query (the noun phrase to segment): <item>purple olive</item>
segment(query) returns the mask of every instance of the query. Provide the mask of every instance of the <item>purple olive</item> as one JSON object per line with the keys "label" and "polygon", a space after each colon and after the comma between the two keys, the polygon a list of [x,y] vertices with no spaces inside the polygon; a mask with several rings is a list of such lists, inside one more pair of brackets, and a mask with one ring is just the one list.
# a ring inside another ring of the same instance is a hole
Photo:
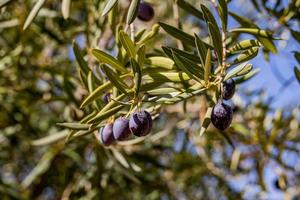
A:
{"label": "purple olive", "polygon": [[115,143],[115,139],[113,133],[113,124],[111,123],[107,124],[104,127],[100,128],[99,132],[100,134],[100,140],[103,145],[108,146],[114,143]]}
{"label": "purple olive", "polygon": [[211,121],[214,126],[218,129],[223,131],[224,130],[229,127],[232,121],[233,116],[233,112],[231,107],[220,101],[213,107],[213,109],[211,115]]}
{"label": "purple olive", "polygon": [[113,125],[113,134],[115,139],[120,141],[125,140],[129,137],[130,137],[131,133],[130,129],[129,128],[129,119],[120,117],[116,120],[115,121]]}
{"label": "purple olive", "polygon": [[232,98],[235,92],[235,83],[233,79],[230,79],[224,82],[223,83],[223,95],[222,93],[223,99],[228,100]]}
{"label": "purple olive", "polygon": [[133,113],[129,120],[129,126],[130,130],[134,135],[139,137],[148,135],[150,132],[152,128],[152,119],[150,113],[147,113],[149,112],[143,110],[143,111]]}
{"label": "purple olive", "polygon": [[153,8],[149,3],[145,2],[141,2],[139,6],[138,17],[140,20],[145,21],[149,21],[153,19],[154,15],[154,10]]}

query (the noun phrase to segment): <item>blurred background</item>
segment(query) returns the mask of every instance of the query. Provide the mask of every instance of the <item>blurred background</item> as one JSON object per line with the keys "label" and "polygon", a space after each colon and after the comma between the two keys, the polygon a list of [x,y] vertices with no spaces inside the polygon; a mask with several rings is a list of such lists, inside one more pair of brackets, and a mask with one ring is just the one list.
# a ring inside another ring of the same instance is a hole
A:
{"label": "blurred background", "polygon": [[[108,19],[101,14],[107,1],[101,0],[72,0],[68,20],[61,12],[62,3],[67,1],[1,0],[0,5],[0,188],[0,199],[65,199],[183,199],[272,199],[300,199],[300,86],[294,72],[294,67],[299,67],[300,14],[299,10],[300,4],[299,0],[228,0],[230,11],[247,18],[261,28],[271,30],[279,40],[275,41],[277,53],[263,49],[251,63],[262,70],[255,77],[240,85],[232,101],[235,105],[233,125],[230,129],[230,140],[225,138],[212,127],[202,137],[198,137],[200,126],[199,118],[205,113],[206,104],[203,97],[193,98],[187,105],[187,112],[183,112],[182,104],[165,107],[155,121],[155,125],[151,135],[141,142],[125,143],[112,150],[106,149],[98,143],[92,134],[80,138],[65,144],[64,140],[67,130],[58,127],[55,123],[78,121],[85,115],[86,110],[80,110],[79,105],[88,93],[81,85],[72,48],[72,41],[76,40],[82,49],[91,68],[97,65],[87,50],[92,47],[114,52],[114,44],[108,24]],[[155,19],[148,23],[135,20],[136,29],[144,27],[150,29],[153,24],[162,21],[166,23],[174,24],[174,0],[161,1],[149,0],[155,10]],[[183,30],[192,34],[207,35],[204,22],[179,8],[180,18]],[[176,41],[162,32],[147,48],[148,52],[157,53],[162,45],[175,45]],[[23,30],[25,20],[38,3],[42,4],[41,8],[27,28]],[[129,1],[119,0],[118,16],[125,19]],[[211,6],[210,1],[185,0],[200,10],[200,2]],[[229,28],[240,26],[238,22],[230,16]]]}

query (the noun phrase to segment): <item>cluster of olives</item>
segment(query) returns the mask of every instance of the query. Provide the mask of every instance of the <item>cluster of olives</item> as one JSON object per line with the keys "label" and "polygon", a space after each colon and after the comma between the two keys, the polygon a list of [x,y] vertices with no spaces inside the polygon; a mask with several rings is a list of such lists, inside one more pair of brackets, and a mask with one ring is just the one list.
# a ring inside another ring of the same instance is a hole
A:
{"label": "cluster of olives", "polygon": [[106,146],[112,145],[118,141],[123,141],[129,138],[132,134],[138,137],[140,137],[145,136],[149,134],[152,128],[152,118],[149,112],[142,110],[143,111],[139,111],[132,114],[129,119],[124,117],[121,117],[117,119],[112,123],[107,124],[99,130],[100,138],[101,143]]}
{"label": "cluster of olives", "polygon": [[[223,102],[224,101],[220,100],[218,102],[213,108],[211,115],[211,121],[214,126],[218,129],[222,131],[228,128],[230,125],[232,121],[233,115],[233,111],[231,107]],[[233,79],[230,79],[222,83],[222,97],[224,100],[228,100],[232,98],[235,92],[235,83]]]}

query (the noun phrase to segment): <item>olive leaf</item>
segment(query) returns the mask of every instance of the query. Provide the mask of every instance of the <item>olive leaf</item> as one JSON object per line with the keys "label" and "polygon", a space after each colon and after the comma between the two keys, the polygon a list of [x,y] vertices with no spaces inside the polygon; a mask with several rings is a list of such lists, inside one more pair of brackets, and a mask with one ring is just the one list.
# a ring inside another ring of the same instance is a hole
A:
{"label": "olive leaf", "polygon": [[185,58],[195,63],[200,64],[201,62],[200,63],[200,58],[196,55],[193,53],[192,53],[185,51],[175,48],[171,47],[167,47],[163,46],[162,48],[164,52],[168,57],[172,59],[173,58],[172,51],[176,52],[176,53]]}
{"label": "olive leaf", "polygon": [[56,125],[66,128],[73,130],[88,130],[91,126],[91,124],[87,124],[75,123],[57,123]]}
{"label": "olive leaf", "polygon": [[190,76],[187,75],[187,73],[181,72],[152,72],[150,73],[149,73],[144,76],[143,75],[143,80],[147,81],[156,82],[157,84],[161,83],[172,82],[176,83],[177,82],[181,82],[185,81],[190,80]]}
{"label": "olive leaf", "polygon": [[135,94],[137,95],[139,94],[142,78],[142,71],[140,65],[137,63],[135,59],[131,58],[130,61],[134,74],[134,86]]}
{"label": "olive leaf", "polygon": [[197,49],[198,54],[200,58],[200,63],[201,61],[202,66],[205,66],[206,57],[207,53],[207,49],[203,41],[195,34],[194,33],[195,38],[195,42]]}
{"label": "olive leaf", "polygon": [[102,16],[104,16],[109,12],[110,12],[111,9],[117,4],[118,0],[109,0],[105,6],[102,13]]}
{"label": "olive leaf", "polygon": [[294,72],[297,79],[300,84],[300,72],[296,66],[294,68]]}
{"label": "olive leaf", "polygon": [[227,73],[225,77],[224,78],[225,81],[229,79],[234,77],[240,73],[240,75],[244,75],[245,71],[244,70],[244,74],[242,71],[246,68],[248,69],[246,71],[250,69],[248,68],[251,68],[250,71],[252,68],[252,65],[247,63],[246,61],[245,63],[241,63],[241,64],[235,67]]}
{"label": "olive leaf", "polygon": [[109,110],[105,112],[102,112],[97,115],[93,118],[88,121],[88,123],[98,123],[112,116],[117,113],[125,107],[125,105],[120,105],[116,106]]}
{"label": "olive leaf", "polygon": [[157,35],[158,35],[160,26],[158,24],[154,24],[150,32],[145,35],[137,44],[138,45],[142,45],[144,44],[153,38]]}
{"label": "olive leaf", "polygon": [[140,3],[140,0],[132,0],[130,4],[130,6],[128,10],[127,18],[126,22],[127,24],[131,24],[135,19],[137,17]]}
{"label": "olive leaf", "polygon": [[129,89],[127,85],[123,82],[121,78],[108,67],[104,64],[102,64],[101,67],[106,75],[107,77],[113,85],[114,86],[123,93],[126,94],[127,94],[126,88],[127,89]]}
{"label": "olive leaf", "polygon": [[80,70],[81,70],[86,77],[88,73],[89,73],[90,69],[88,66],[87,62],[84,59],[79,47],[75,41],[73,41],[73,51],[76,59],[79,65]]}
{"label": "olive leaf", "polygon": [[257,40],[250,39],[248,40],[244,40],[240,42],[239,42],[228,49],[228,50],[230,54],[239,53],[241,51],[248,50],[249,48],[256,47],[260,47],[261,45],[261,43]]}
{"label": "olive leaf", "polygon": [[[112,85],[112,83],[110,82],[106,82],[99,86],[91,93],[87,96],[80,106],[80,108],[82,108],[87,105],[91,103],[96,99],[100,98],[103,93],[108,90],[111,89]],[[121,79],[132,76],[132,74],[130,73],[126,74],[120,76]]]}
{"label": "olive leaf", "polygon": [[62,0],[62,9],[61,7],[62,11],[62,14],[64,18],[64,19],[68,19],[69,17],[71,4],[71,0]]}
{"label": "olive leaf", "polygon": [[121,30],[119,33],[119,39],[122,45],[131,58],[134,58],[136,55],[136,51],[134,43],[132,42],[130,38],[125,32]]}
{"label": "olive leaf", "polygon": [[154,57],[150,57],[146,58],[144,63],[147,67],[156,68],[162,68],[168,70],[176,69],[176,67],[174,61],[169,58],[158,56],[152,56]]}
{"label": "olive leaf", "polygon": [[253,78],[258,72],[259,74],[260,69],[259,68],[252,70],[252,71],[245,75],[241,77],[235,79],[235,83],[238,84],[242,83],[250,79],[251,78]]}
{"label": "olive leaf", "polygon": [[209,77],[211,73],[211,64],[212,66],[211,61],[211,51],[209,51],[211,50],[207,51],[206,59],[205,59],[204,74],[204,80],[206,85],[207,85],[209,81]]}
{"label": "olive leaf", "polygon": [[218,10],[220,17],[222,21],[222,26],[224,33],[227,29],[228,17],[228,10],[226,0],[219,0]]}
{"label": "olive leaf", "polygon": [[264,30],[256,28],[234,28],[236,29],[232,29],[228,32],[237,33],[246,33],[251,34],[257,36],[259,36],[267,38],[273,38],[272,35],[272,33],[266,30]]}
{"label": "olive leaf", "polygon": [[126,68],[123,66],[121,62],[115,59],[115,58],[108,54],[100,50],[96,49],[92,49],[92,54],[98,59],[100,63],[104,63],[109,65],[117,70],[119,70],[121,72],[127,72]]}
{"label": "olive leaf", "polygon": [[177,0],[177,5],[188,13],[193,15],[198,18],[202,20],[204,20],[203,13],[192,5],[184,0]]}
{"label": "olive leaf", "polygon": [[187,67],[185,66],[187,65],[184,65],[181,58],[176,52],[172,52],[174,60],[174,61],[179,68],[183,71],[192,79],[194,79],[200,82],[202,80],[191,71],[191,68]]}
{"label": "olive leaf", "polygon": [[201,125],[200,134],[198,135],[202,136],[205,132],[209,126],[211,122],[211,117],[212,109],[213,109],[212,107],[208,107],[206,112],[205,116]]}
{"label": "olive leaf", "polygon": [[216,52],[218,56],[218,61],[220,65],[222,64],[223,56],[223,49],[222,40],[221,33],[220,35],[219,29],[212,25],[212,23],[208,22],[208,25],[210,37],[213,43],[214,49]]}
{"label": "olive leaf", "polygon": [[249,60],[257,56],[259,48],[258,47],[255,47],[251,48],[249,50],[245,51],[238,55],[238,57],[233,61],[232,65],[235,64],[241,63]]}
{"label": "olive leaf", "polygon": [[46,0],[37,0],[37,1],[27,17],[25,22],[23,26],[23,30],[27,29],[27,28],[36,16],[37,15],[39,11],[42,7]]}

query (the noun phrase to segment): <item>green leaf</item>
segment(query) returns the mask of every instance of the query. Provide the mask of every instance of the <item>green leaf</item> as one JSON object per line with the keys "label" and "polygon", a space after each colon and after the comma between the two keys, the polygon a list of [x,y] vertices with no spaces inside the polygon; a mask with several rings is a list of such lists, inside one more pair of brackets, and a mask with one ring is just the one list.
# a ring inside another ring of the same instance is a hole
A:
{"label": "green leaf", "polygon": [[120,105],[116,106],[109,110],[105,112],[101,112],[98,114],[93,118],[88,121],[88,123],[98,123],[112,116],[121,110],[126,106],[123,105]]}
{"label": "green leaf", "polygon": [[201,4],[201,8],[204,15],[204,17],[207,23],[210,22],[214,28],[215,29],[219,30],[218,29],[218,25],[213,15],[210,11],[205,5]]}
{"label": "green leaf", "polygon": [[120,62],[110,55],[100,50],[96,49],[92,49],[92,54],[98,59],[100,63],[104,63],[109,65],[117,70],[121,71],[122,72],[127,72],[126,68],[123,66],[121,62]]}
{"label": "green leaf", "polygon": [[89,68],[87,63],[84,59],[83,56],[80,51],[79,47],[75,41],[73,41],[73,51],[76,59],[79,65],[80,69],[84,74],[86,76],[87,76],[90,70],[90,68]]}
{"label": "green leaf", "polygon": [[243,33],[245,33],[250,34],[255,36],[259,36],[267,38],[273,38],[272,33],[266,30],[262,30],[257,28],[235,28],[237,29],[232,29],[228,32]]}
{"label": "green leaf", "polygon": [[246,75],[245,74],[252,70],[252,64],[247,64],[247,62],[246,62],[244,63],[243,63],[233,68],[233,69],[228,72],[224,78],[225,81],[236,76]]}
{"label": "green leaf", "polygon": [[42,138],[37,139],[30,142],[31,145],[34,146],[43,146],[51,144],[56,142],[60,140],[62,140],[66,137],[67,137],[69,131],[66,128],[65,130],[58,132],[54,134],[48,135]]}
{"label": "green leaf", "polygon": [[128,87],[117,74],[113,72],[110,68],[103,64],[102,63],[101,67],[106,75],[107,77],[116,88],[122,92],[122,93],[127,94],[126,88],[127,90],[128,88]]}
{"label": "green leaf", "polygon": [[235,64],[236,64],[240,63],[245,62],[257,56],[259,48],[258,47],[254,47],[240,54],[239,55],[233,62],[232,65]]}
{"label": "green leaf", "polygon": [[211,61],[211,52],[209,51],[207,51],[206,59],[205,61],[204,74],[204,78],[205,84],[208,84],[209,80],[209,77],[211,73],[211,64],[212,66]]}
{"label": "green leaf", "polygon": [[223,51],[222,38],[220,33],[218,27],[213,26],[210,22],[208,22],[208,26],[211,39],[213,43],[214,49],[216,52],[218,56],[218,61],[220,65],[222,64],[223,56]]}
{"label": "green leaf", "polygon": [[142,78],[142,73],[140,65],[134,60],[136,59],[131,58],[130,61],[134,74],[134,88],[136,96],[139,94]]}
{"label": "green leaf", "polygon": [[294,72],[297,79],[300,84],[300,72],[295,65],[294,70]]}
{"label": "green leaf", "polygon": [[130,57],[133,58],[136,56],[136,51],[134,43],[132,42],[130,38],[125,32],[121,30],[119,33],[119,39],[122,45]]}
{"label": "green leaf", "polygon": [[174,63],[174,61],[169,58],[157,56],[152,56],[154,57],[149,57],[145,59],[145,64],[150,67],[153,68],[161,68],[169,70],[176,69],[176,67]]}
{"label": "green leaf", "polygon": [[205,132],[209,126],[211,122],[211,117],[212,109],[213,109],[212,107],[208,107],[208,108],[205,115],[204,119],[201,126],[200,132],[200,136],[202,136]]}
{"label": "green leaf", "polygon": [[254,77],[260,70],[259,68],[253,70],[252,71],[245,75],[239,78],[235,79],[235,83],[238,84],[242,83]]}
{"label": "green leaf", "polygon": [[71,0],[62,0],[62,9],[61,7],[62,11],[62,14],[64,18],[64,19],[68,19],[69,17],[71,4]]}
{"label": "green leaf", "polygon": [[158,24],[154,24],[150,32],[145,35],[137,44],[138,45],[142,45],[144,44],[153,38],[157,35],[158,35],[160,27]]}
{"label": "green leaf", "polygon": [[277,50],[275,45],[272,40],[272,39],[269,38],[257,37],[261,44],[268,50],[275,54],[277,53]]}
{"label": "green leaf", "polygon": [[36,16],[37,15],[39,11],[42,7],[46,0],[37,0],[37,1],[27,17],[23,27],[23,30],[27,29],[27,28]]}
{"label": "green leaf", "polygon": [[187,58],[189,60],[190,60],[195,63],[199,63],[200,65],[201,61],[200,63],[200,58],[196,55],[192,53],[190,53],[186,51],[181,50],[176,48],[168,47],[163,46],[162,48],[164,52],[168,57],[173,59],[172,51],[176,52],[177,53],[181,56]]}
{"label": "green leaf", "polygon": [[184,0],[177,0],[177,5],[188,13],[193,15],[198,18],[202,20],[204,19],[203,14],[202,12],[189,3]]}
{"label": "green leaf", "polygon": [[142,45],[138,50],[136,58],[139,65],[140,66],[144,66],[145,59],[146,53],[146,49],[145,45]]}
{"label": "green leaf", "polygon": [[[170,35],[181,41],[185,44],[192,46],[194,45],[194,37],[189,34],[184,32],[181,30],[174,27],[161,22],[159,22],[159,25]],[[207,43],[206,45],[208,45]]]}
{"label": "green leaf", "polygon": [[59,126],[73,130],[88,130],[91,126],[91,124],[87,124],[75,123],[57,123],[58,127]]}
{"label": "green leaf", "polygon": [[230,54],[239,53],[241,51],[248,50],[249,48],[256,47],[260,47],[261,45],[261,43],[257,40],[249,39],[251,40],[244,40],[240,42],[229,48],[229,50]]}
{"label": "green leaf", "polygon": [[195,43],[197,48],[198,54],[200,58],[200,60],[202,64],[202,66],[205,66],[206,57],[207,53],[207,49],[203,41],[195,34]]}
{"label": "green leaf", "polygon": [[190,78],[186,73],[180,72],[152,72],[150,73],[149,73],[144,76],[143,75],[143,80],[148,81],[150,81],[158,83],[175,82],[181,82],[185,81],[190,80]]}
{"label": "green leaf", "polygon": [[[82,108],[87,105],[94,101],[96,99],[100,98],[103,93],[108,90],[112,87],[112,83],[111,82],[107,82],[103,84],[98,87],[87,97],[86,98],[82,103],[80,106],[80,108]],[[125,74],[119,77],[122,78],[120,79],[125,78],[131,76],[133,76],[129,73],[127,74]]]}
{"label": "green leaf", "polygon": [[294,56],[298,63],[300,64],[300,52],[294,52]]}
{"label": "green leaf", "polygon": [[130,4],[130,6],[128,10],[127,17],[127,21],[126,19],[127,24],[131,24],[135,19],[137,17],[140,3],[140,0],[132,0]]}
{"label": "green leaf", "polygon": [[219,12],[220,17],[222,21],[222,25],[223,31],[224,33],[227,29],[228,17],[228,10],[226,0],[219,0],[218,10]]}
{"label": "green leaf", "polygon": [[109,11],[110,12],[111,9],[115,6],[118,1],[119,0],[109,0],[106,5],[103,11],[102,16],[106,15]]}
{"label": "green leaf", "polygon": [[181,60],[180,56],[177,53],[173,52],[172,52],[174,60],[174,61],[179,68],[183,71],[192,79],[194,79],[198,81],[200,81],[202,80],[198,78],[200,77],[198,77],[193,73],[191,72],[190,68],[186,67]]}
{"label": "green leaf", "polygon": [[291,33],[294,38],[298,41],[299,44],[300,42],[300,32],[299,31],[291,30]]}
{"label": "green leaf", "polygon": [[166,88],[160,88],[147,91],[146,92],[147,94],[155,96],[168,94],[172,93],[176,93],[179,92],[179,93],[183,92],[182,90],[175,88],[170,87]]}

